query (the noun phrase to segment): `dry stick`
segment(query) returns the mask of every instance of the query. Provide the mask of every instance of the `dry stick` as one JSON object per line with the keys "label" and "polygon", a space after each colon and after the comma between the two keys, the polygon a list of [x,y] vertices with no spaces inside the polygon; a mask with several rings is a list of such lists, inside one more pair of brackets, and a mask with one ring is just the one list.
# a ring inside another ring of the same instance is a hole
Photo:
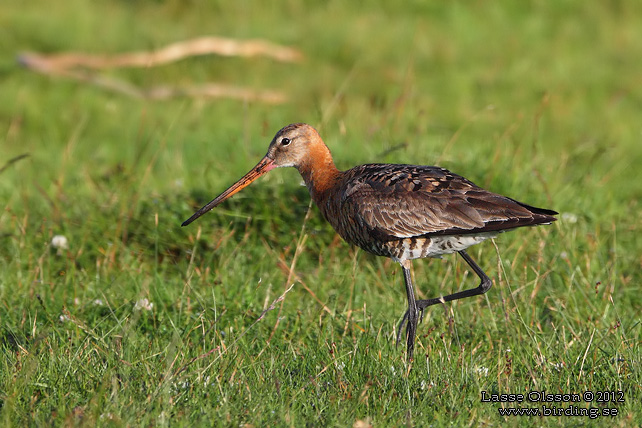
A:
{"label": "dry stick", "polygon": [[284,103],[287,99],[285,95],[279,91],[267,90],[257,91],[250,89],[231,85],[227,85],[212,83],[207,83],[202,85],[194,85],[182,87],[158,86],[143,90],[139,90],[139,97],[155,100],[174,98],[182,96],[197,98],[201,97],[206,98],[228,98],[255,101],[261,101],[273,104]]}
{"label": "dry stick", "polygon": [[152,52],[139,52],[111,55],[92,55],[74,52],[48,55],[30,52],[21,53],[18,57],[18,62],[27,68],[46,75],[60,76],[88,83],[132,97],[158,100],[182,96],[216,98],[222,97],[254,101],[255,100],[276,104],[286,101],[285,95],[277,91],[255,91],[247,88],[211,83],[180,88],[160,86],[144,90],[122,80],[95,75],[86,70],[90,69],[95,70],[120,67],[151,67],[176,61],[190,56],[212,54],[227,56],[266,56],[282,62],[298,62],[304,57],[300,52],[292,48],[281,46],[262,40],[241,41],[216,37],[204,37],[172,44]]}
{"label": "dry stick", "polygon": [[244,41],[219,37],[201,37],[171,44],[153,51],[142,51],[111,55],[95,55],[78,52],[46,55],[30,52],[26,52],[19,55],[19,62],[38,60],[46,62],[50,67],[61,69],[77,68],[98,69],[132,67],[152,67],[177,61],[187,57],[214,54],[225,56],[237,56],[246,57],[265,56],[281,62],[299,62],[304,58],[301,52],[292,48],[278,45],[264,40],[256,39]]}
{"label": "dry stick", "polygon": [[201,85],[193,85],[180,88],[167,86],[158,86],[146,89],[142,89],[123,80],[101,76],[82,70],[76,70],[53,67],[46,60],[42,62],[42,58],[32,55],[30,57],[21,59],[22,64],[31,70],[47,75],[67,78],[91,84],[100,88],[125,95],[133,98],[142,99],[160,100],[174,98],[183,96],[195,98],[228,98],[252,101],[260,101],[272,104],[284,103],[288,99],[282,92],[270,90],[256,91],[251,89],[230,85],[225,85],[213,83],[208,83]]}
{"label": "dry stick", "polygon": [[33,53],[21,54],[18,58],[18,62],[25,67],[36,72],[47,75],[63,77],[88,83],[116,92],[136,98],[144,98],[144,94],[142,90],[122,80],[98,76],[87,72],[57,66],[56,62],[46,56]]}

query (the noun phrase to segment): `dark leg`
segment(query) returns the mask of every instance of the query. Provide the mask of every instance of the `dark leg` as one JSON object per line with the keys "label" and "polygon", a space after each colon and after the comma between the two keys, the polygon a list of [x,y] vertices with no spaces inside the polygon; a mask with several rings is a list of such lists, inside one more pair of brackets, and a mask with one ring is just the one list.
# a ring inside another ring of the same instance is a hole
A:
{"label": "dark leg", "polygon": [[[487,292],[492,286],[492,281],[464,250],[458,252],[480,279],[481,281],[477,288],[465,290],[442,297],[423,300],[419,300],[415,302],[417,312],[421,312],[421,321],[423,318],[423,310],[428,306],[483,294]],[[401,333],[404,324],[408,321],[408,329],[410,329],[410,315],[408,310],[404,315],[399,325],[397,333],[397,345],[400,341]],[[415,314],[415,324],[417,321],[417,314]],[[414,292],[413,294],[413,301],[414,299]]]}
{"label": "dark leg", "polygon": [[[403,271],[408,303],[408,309],[403,319],[408,321],[407,330],[407,354],[408,360],[411,360],[413,355],[415,338],[418,319],[418,311],[411,276],[410,268],[411,264],[411,260],[407,260],[401,263]],[[397,344],[399,341],[399,337],[398,335]]]}

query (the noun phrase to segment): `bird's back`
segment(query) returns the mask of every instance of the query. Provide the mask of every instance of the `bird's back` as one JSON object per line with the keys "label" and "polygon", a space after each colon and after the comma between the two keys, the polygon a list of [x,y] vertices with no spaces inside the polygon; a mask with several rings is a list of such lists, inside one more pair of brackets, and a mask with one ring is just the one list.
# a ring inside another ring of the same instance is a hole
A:
{"label": "bird's back", "polygon": [[345,240],[373,253],[398,259],[435,256],[460,250],[495,235],[499,232],[517,227],[555,222],[555,211],[534,207],[483,189],[466,179],[441,167],[397,164],[366,164],[351,169],[342,173],[334,189],[323,197],[316,201],[325,217]]}

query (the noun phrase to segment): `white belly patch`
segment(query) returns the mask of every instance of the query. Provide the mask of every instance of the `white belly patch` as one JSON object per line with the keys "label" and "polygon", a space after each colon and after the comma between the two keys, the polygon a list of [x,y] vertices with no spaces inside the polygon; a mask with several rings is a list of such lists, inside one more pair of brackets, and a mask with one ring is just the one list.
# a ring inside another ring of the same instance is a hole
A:
{"label": "white belly patch", "polygon": [[402,242],[403,252],[398,261],[430,257],[439,258],[445,254],[449,254],[466,249],[487,239],[495,237],[500,232],[484,232],[479,234],[469,235],[435,236],[428,238],[421,239],[411,238],[404,239]]}

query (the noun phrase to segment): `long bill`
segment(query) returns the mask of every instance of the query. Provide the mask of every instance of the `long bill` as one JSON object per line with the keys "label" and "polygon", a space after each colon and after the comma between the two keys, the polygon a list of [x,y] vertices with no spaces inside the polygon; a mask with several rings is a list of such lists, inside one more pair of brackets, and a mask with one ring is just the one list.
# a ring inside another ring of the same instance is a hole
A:
{"label": "long bill", "polygon": [[201,216],[212,209],[225,200],[246,187],[262,175],[275,168],[274,161],[266,156],[260,162],[238,181],[214,199],[197,211],[188,219],[181,224],[182,227],[188,225]]}

